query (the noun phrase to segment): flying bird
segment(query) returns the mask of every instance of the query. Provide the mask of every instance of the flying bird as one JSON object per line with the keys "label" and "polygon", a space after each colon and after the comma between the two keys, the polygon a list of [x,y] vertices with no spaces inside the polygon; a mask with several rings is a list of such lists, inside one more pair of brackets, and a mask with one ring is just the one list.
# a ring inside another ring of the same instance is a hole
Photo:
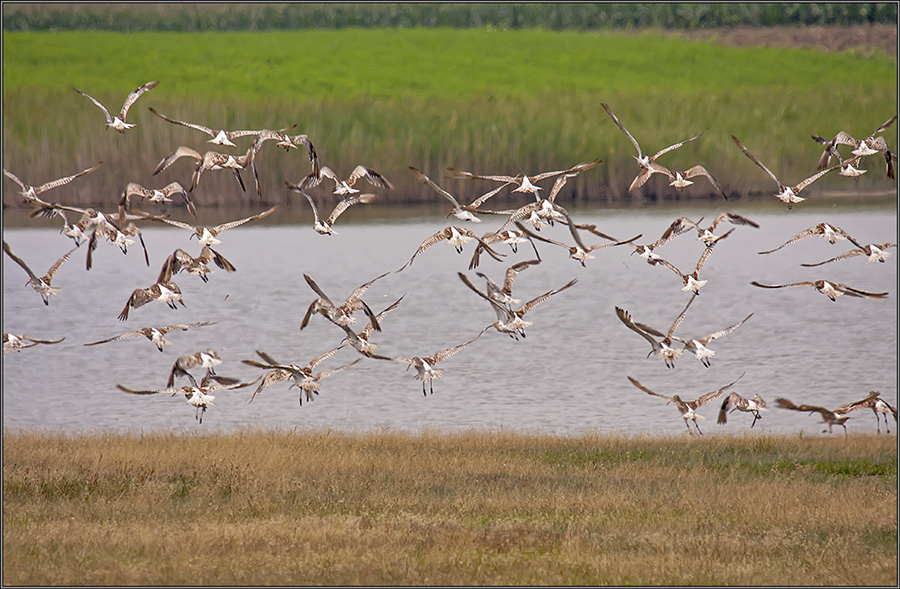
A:
{"label": "flying bird", "polygon": [[705,394],[692,401],[684,401],[677,394],[671,397],[654,392],[630,376],[628,378],[633,385],[643,391],[651,395],[665,399],[669,403],[675,404],[682,416],[688,429],[689,433],[693,433],[688,422],[693,421],[698,434],[703,435],[697,422],[705,417],[696,413],[699,408],[720,396],[740,380],[744,376],[743,372],[736,380],[714,391]]}
{"label": "flying bird", "polygon": [[838,240],[848,240],[858,247],[863,247],[852,236],[843,229],[837,226],[823,222],[800,232],[781,245],[771,250],[757,252],[760,254],[769,254],[779,250],[785,247],[812,236],[820,236],[831,244],[835,244]]}
{"label": "flying bird", "polygon": [[338,233],[333,230],[333,226],[339,216],[352,205],[359,204],[368,204],[375,198],[376,194],[372,193],[358,194],[354,194],[341,199],[336,205],[329,216],[325,220],[320,219],[316,205],[312,197],[297,185],[284,181],[289,189],[302,193],[310,203],[314,216],[314,229],[317,233],[325,235],[334,235]]}
{"label": "flying bird", "polygon": [[17,176],[3,168],[3,173],[17,184],[21,190],[21,195],[25,203],[30,204],[45,205],[47,204],[36,196],[51,189],[67,184],[80,177],[94,171],[105,162],[101,161],[89,168],[70,176],[50,181],[38,186],[25,185]]}
{"label": "flying bird", "polygon": [[872,300],[881,300],[890,293],[874,293],[854,288],[842,283],[826,281],[827,280],[818,280],[814,281],[804,281],[792,283],[771,285],[763,284],[753,280],[751,284],[758,287],[773,289],[779,288],[798,287],[812,287],[835,302],[836,297],[846,294],[853,297],[866,298]]}
{"label": "flying bird", "polygon": [[721,425],[727,424],[727,414],[737,410],[744,412],[750,412],[753,416],[753,421],[750,426],[752,429],[757,420],[761,419],[760,411],[766,410],[767,404],[757,393],[750,399],[743,397],[736,392],[732,392],[724,399],[719,412],[717,423]]}
{"label": "flying bird", "polygon": [[36,292],[40,295],[45,305],[49,306],[49,297],[58,295],[61,289],[52,287],[51,284],[53,278],[63,263],[65,263],[78,246],[69,251],[57,260],[49,269],[43,277],[36,276],[23,260],[14,254],[12,252],[5,239],[3,242],[3,248],[10,258],[25,270],[29,277],[29,281],[25,285],[31,285]]}
{"label": "flying bird", "polygon": [[145,337],[155,345],[161,353],[163,350],[163,346],[173,344],[169,340],[165,339],[165,335],[176,330],[186,331],[191,328],[215,324],[217,322],[211,322],[208,321],[189,324],[175,324],[162,327],[145,327],[138,330],[125,333],[105,339],[89,343],[83,344],[85,346],[93,346],[114,341],[141,336]]}
{"label": "flying bird", "polygon": [[125,122],[128,110],[143,93],[154,88],[158,85],[158,81],[151,81],[137,88],[128,95],[121,109],[120,113],[116,116],[111,116],[106,107],[94,98],[76,88],[72,88],[80,94],[86,97],[102,110],[107,120],[106,126],[119,132],[124,133],[128,129],[132,128],[136,125]]}
{"label": "flying bird", "polygon": [[41,344],[55,344],[63,341],[65,337],[55,340],[39,339],[19,334],[3,333],[3,354],[15,352]]}

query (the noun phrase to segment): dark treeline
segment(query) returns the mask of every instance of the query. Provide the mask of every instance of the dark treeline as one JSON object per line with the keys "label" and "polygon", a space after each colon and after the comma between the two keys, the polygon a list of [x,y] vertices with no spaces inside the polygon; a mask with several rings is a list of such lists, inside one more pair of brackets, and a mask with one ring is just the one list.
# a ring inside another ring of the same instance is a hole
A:
{"label": "dark treeline", "polygon": [[491,27],[510,29],[538,27],[555,30],[592,30],[653,27],[683,29],[699,29],[736,26],[847,25],[898,22],[897,3],[545,3],[532,4],[510,3],[431,3],[199,4],[27,4],[5,3],[3,7],[3,31],[73,30],[86,29],[121,31],[205,31],[367,27],[445,27],[456,28]]}

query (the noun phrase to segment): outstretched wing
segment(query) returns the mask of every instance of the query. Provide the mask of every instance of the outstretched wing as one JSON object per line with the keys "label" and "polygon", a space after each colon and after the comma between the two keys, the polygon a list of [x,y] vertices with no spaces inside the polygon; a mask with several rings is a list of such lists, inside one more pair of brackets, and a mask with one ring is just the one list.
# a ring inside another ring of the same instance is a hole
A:
{"label": "outstretched wing", "polygon": [[752,161],[761,168],[780,186],[781,188],[782,184],[774,174],[764,165],[751,153],[747,149],[736,137],[732,135],[731,137],[745,155]]}
{"label": "outstretched wing", "polygon": [[678,148],[685,144],[698,138],[706,132],[704,131],[686,140],[677,143],[663,149],[657,152],[650,160],[655,160],[664,154],[668,152]]}
{"label": "outstretched wing", "polygon": [[102,110],[106,118],[108,123],[112,123],[113,120],[105,106],[98,101],[92,97],[81,91],[73,87],[74,90],[80,94],[86,97]]}
{"label": "outstretched wing", "polygon": [[176,120],[166,116],[158,112],[152,107],[148,107],[148,110],[155,115],[171,123],[201,131],[215,138],[216,132],[210,128],[197,124]]}
{"label": "outstretched wing", "polygon": [[740,380],[745,374],[745,372],[732,382],[714,391],[705,394],[699,397],[696,401],[697,408],[720,396]]}
{"label": "outstretched wing", "polygon": [[156,87],[158,85],[158,81],[151,81],[139,87],[130,93],[125,100],[120,113],[121,120],[125,120],[128,110],[141,95],[145,92]]}
{"label": "outstretched wing", "polygon": [[242,219],[224,223],[217,226],[214,229],[216,233],[253,221],[266,217],[273,212],[277,207],[277,205],[267,210],[255,215]]}
{"label": "outstretched wing", "polygon": [[634,386],[648,394],[662,398],[669,402],[675,403],[674,398],[657,393],[651,390],[643,385],[638,381],[628,375],[628,379]]}

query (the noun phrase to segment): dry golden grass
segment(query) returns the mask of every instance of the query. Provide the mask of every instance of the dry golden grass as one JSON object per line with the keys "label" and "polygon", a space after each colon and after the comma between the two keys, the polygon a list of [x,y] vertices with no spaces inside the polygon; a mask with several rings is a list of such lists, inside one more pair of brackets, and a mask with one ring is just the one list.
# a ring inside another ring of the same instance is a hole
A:
{"label": "dry golden grass", "polygon": [[26,433],[4,433],[3,526],[3,580],[6,585],[697,585],[895,585],[897,581],[897,500],[896,437],[883,436],[664,438],[563,437],[496,432],[406,434],[405,433],[247,432],[224,435],[106,435],[75,437]]}

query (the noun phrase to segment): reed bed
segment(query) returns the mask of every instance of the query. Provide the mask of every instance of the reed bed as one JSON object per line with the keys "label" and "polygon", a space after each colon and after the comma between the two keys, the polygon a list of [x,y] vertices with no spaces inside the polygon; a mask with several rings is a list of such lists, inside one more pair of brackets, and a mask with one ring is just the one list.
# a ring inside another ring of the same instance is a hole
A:
{"label": "reed bed", "polygon": [[402,433],[308,430],[284,432],[247,431],[225,435],[101,434],[74,437],[37,433],[4,433],[3,526],[3,580],[8,585],[780,585],[897,585],[897,457],[895,436],[860,435],[812,437],[626,438],[587,434],[571,437],[503,431]]}
{"label": "reed bed", "polygon": [[[571,181],[560,198],[620,201],[636,169],[633,146],[599,107],[605,101],[647,150],[652,152],[705,130],[704,136],[672,154],[667,163],[681,170],[701,162],[735,195],[773,190],[771,180],[739,152],[729,136],[734,134],[785,181],[797,182],[811,174],[822,147],[809,137],[812,132],[830,136],[842,129],[864,137],[896,111],[896,60],[884,56],[761,48],[724,48],[710,42],[641,34],[425,29],[399,30],[357,30],[202,33],[113,33],[105,32],[5,33],[4,38],[4,167],[32,185],[67,175],[104,160],[105,167],[58,192],[68,204],[113,204],[128,181],[148,186],[190,181],[191,164],[181,160],[157,177],[150,176],[160,159],[182,144],[201,150],[209,148],[203,133],[161,121],[146,110],[149,105],[174,118],[229,129],[298,126],[294,132],[309,134],[323,163],[345,175],[361,162],[383,173],[397,188],[378,197],[385,202],[413,202],[438,198],[411,175],[407,166],[415,166],[465,199],[487,191],[484,184],[443,180],[446,166],[488,174],[536,173],[602,157],[603,164]],[[311,170],[305,155],[266,145],[257,160],[265,203],[284,203],[294,200],[282,181],[296,182]],[[75,85],[116,111],[129,91],[152,78],[162,83],[139,100],[128,115],[138,126],[122,136],[104,129],[102,112],[70,88]],[[207,173],[193,198],[200,205],[259,203],[254,194],[235,194],[231,175]],[[873,172],[855,180],[852,189],[877,190],[892,186],[874,159]],[[670,198],[677,194],[662,181],[653,181],[646,192],[652,197]],[[684,196],[711,197],[711,190],[700,182]],[[848,179],[825,177],[822,187],[848,187]],[[221,69],[212,75],[204,55],[215,55]],[[4,191],[4,206],[18,204],[14,191]]]}

